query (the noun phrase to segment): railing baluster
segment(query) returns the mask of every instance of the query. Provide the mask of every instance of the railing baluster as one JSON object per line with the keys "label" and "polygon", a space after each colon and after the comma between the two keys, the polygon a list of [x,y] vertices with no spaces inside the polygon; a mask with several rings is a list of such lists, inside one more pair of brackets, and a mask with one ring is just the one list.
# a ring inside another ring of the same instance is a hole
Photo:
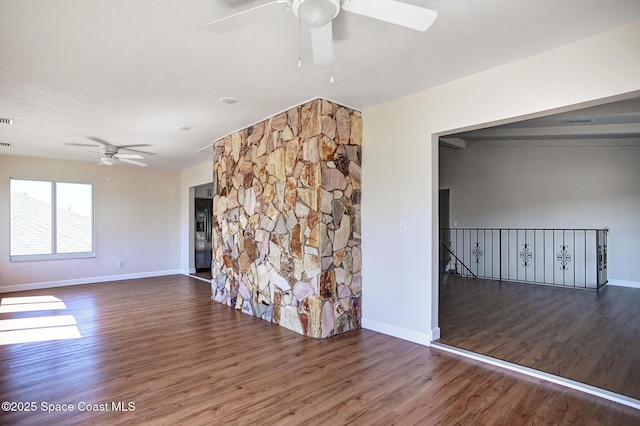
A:
{"label": "railing baluster", "polygon": [[[466,276],[481,277],[493,279],[577,288],[590,288],[599,291],[607,282],[607,229],[485,228],[440,228],[440,243],[445,249],[443,259],[444,273],[456,273]],[[576,264],[580,261],[580,255],[583,256],[584,267]],[[551,266],[552,272],[549,278],[547,266]],[[516,261],[513,273],[511,267],[512,260]],[[556,269],[562,273],[561,278],[556,276]],[[590,271],[594,271],[595,277],[591,279]],[[548,251],[549,238],[552,250]],[[492,240],[487,242],[487,235]],[[475,262],[475,273],[472,269]],[[498,273],[494,273],[497,265]],[[528,271],[533,267],[533,272]]]}

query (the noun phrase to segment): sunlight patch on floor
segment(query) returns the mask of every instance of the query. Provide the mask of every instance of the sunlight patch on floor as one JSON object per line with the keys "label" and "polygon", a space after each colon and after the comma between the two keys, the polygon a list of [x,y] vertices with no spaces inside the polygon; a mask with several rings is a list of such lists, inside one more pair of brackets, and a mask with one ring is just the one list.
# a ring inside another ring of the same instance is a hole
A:
{"label": "sunlight patch on floor", "polygon": [[[0,345],[57,340],[82,338],[74,315],[54,315],[52,316],[42,316],[19,318],[0,319]],[[62,300],[53,296],[33,296],[31,297],[19,297],[3,298],[0,302],[0,314],[34,312],[48,310],[60,310],[68,309]]]}

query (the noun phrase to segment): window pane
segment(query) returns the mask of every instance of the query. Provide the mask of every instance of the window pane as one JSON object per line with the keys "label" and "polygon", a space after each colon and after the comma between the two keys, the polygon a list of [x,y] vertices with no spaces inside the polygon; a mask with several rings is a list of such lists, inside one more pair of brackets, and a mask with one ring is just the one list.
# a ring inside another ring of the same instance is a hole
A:
{"label": "window pane", "polygon": [[92,239],[93,235],[92,228],[92,186],[87,184],[63,183],[56,183],[56,240],[58,253],[67,253],[92,252]]}
{"label": "window pane", "polygon": [[11,179],[10,183],[11,197],[10,219],[11,225],[11,255],[51,254],[52,212],[51,182],[21,180]]}

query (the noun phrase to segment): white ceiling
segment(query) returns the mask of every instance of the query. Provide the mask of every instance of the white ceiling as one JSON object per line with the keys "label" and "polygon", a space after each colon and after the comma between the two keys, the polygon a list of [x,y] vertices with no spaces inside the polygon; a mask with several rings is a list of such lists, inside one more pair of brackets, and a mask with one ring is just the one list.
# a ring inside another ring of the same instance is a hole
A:
{"label": "white ceiling", "polygon": [[[301,45],[302,68],[298,69],[298,20],[281,5],[272,5],[241,16],[214,32],[204,24],[264,0],[0,0],[0,116],[13,119],[14,125],[0,125],[0,142],[13,144],[12,148],[0,148],[0,154],[27,155],[97,161],[94,153],[64,143],[90,143],[86,136],[99,137],[115,145],[150,144],[142,149],[156,153],[144,159],[151,167],[181,169],[209,161],[211,153],[197,151],[223,136],[312,98],[324,97],[360,110],[430,87],[582,39],[640,19],[640,0],[405,0],[435,10],[440,14],[433,27],[423,33],[343,12],[335,20],[335,84],[328,83],[332,66],[312,66],[308,32],[302,30]],[[219,97],[234,96],[241,101],[234,105],[222,104]],[[192,127],[189,131],[175,130],[180,124]]]}
{"label": "white ceiling", "polygon": [[577,145],[640,145],[640,97],[627,99],[574,110],[522,121],[449,135],[440,138],[441,147],[453,149],[462,149],[470,147],[513,146],[540,146],[564,144]]}

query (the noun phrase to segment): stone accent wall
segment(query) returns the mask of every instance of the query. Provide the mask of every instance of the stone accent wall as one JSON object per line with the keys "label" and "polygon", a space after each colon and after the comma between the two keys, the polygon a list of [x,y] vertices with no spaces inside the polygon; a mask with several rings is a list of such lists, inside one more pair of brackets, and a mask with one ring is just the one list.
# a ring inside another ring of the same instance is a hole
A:
{"label": "stone accent wall", "polygon": [[360,222],[362,113],[319,98],[228,136],[214,144],[218,155],[214,162],[214,177],[218,188],[214,200],[212,299],[302,334],[317,338],[324,338],[361,327],[361,229]]}

